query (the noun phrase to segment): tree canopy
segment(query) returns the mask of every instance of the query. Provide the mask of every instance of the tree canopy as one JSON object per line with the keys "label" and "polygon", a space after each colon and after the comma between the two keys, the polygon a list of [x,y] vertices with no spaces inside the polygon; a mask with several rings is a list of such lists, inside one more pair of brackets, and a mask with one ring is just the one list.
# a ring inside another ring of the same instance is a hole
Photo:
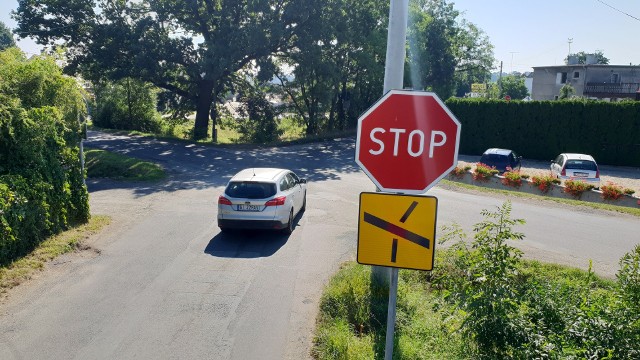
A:
{"label": "tree canopy", "polygon": [[596,64],[600,64],[605,65],[609,64],[609,59],[604,56],[603,52],[598,50],[592,53],[586,53],[583,51],[572,54],[569,54],[567,58],[565,59],[565,63],[568,64],[568,59],[573,56],[577,57],[579,65],[580,64],[586,64],[587,55],[593,55],[595,56]]}
{"label": "tree canopy", "polygon": [[486,81],[490,75],[490,71],[494,63],[493,48],[484,32],[476,26],[462,18],[460,13],[454,8],[454,4],[443,0],[413,0],[410,4],[410,21],[408,33],[409,40],[408,63],[405,79],[414,89],[428,89],[438,93],[440,97],[446,98],[457,93],[464,93],[469,91],[471,83]]}
{"label": "tree canopy", "polygon": [[512,99],[523,99],[528,96],[529,96],[529,92],[525,84],[524,78],[512,75],[507,75],[509,76],[502,77],[499,82],[500,90],[500,98],[503,98],[508,95]]}
{"label": "tree canopy", "polygon": [[0,51],[16,45],[12,35],[11,31],[4,23],[0,21]]}
{"label": "tree canopy", "polygon": [[[94,81],[136,78],[171,92],[171,96],[163,96],[180,107],[181,112],[196,110],[194,138],[206,138],[210,118],[213,119],[214,138],[219,103],[229,94],[259,88],[277,92],[290,106],[285,110],[295,113],[310,135],[324,131],[339,130],[355,126],[355,118],[381,95],[388,22],[388,1],[376,0],[140,0],[134,1],[112,0],[20,0],[15,15],[21,36],[32,36],[41,44],[64,47],[67,60],[65,71],[71,74],[82,73],[84,78]],[[464,20],[448,0],[412,0],[407,67],[405,85],[435,91],[445,98],[455,94],[468,92],[471,83],[486,81],[493,63],[493,49],[486,35],[476,26]],[[269,85],[275,76],[280,80],[276,86]]]}
{"label": "tree canopy", "polygon": [[[130,76],[147,81],[189,100],[196,111],[194,138],[206,138],[212,103],[218,100],[232,84],[234,74],[254,61],[285,50],[290,46],[292,37],[306,24],[309,11],[318,0],[260,0],[248,1],[226,0],[195,0],[191,1],[159,0],[126,1],[112,0],[20,0],[14,16],[18,22],[21,36],[32,35],[40,44],[53,46],[60,43],[67,48],[68,61],[65,72],[74,74],[81,71],[85,77],[92,80],[106,78],[115,80]],[[215,110],[211,114],[215,125]]]}

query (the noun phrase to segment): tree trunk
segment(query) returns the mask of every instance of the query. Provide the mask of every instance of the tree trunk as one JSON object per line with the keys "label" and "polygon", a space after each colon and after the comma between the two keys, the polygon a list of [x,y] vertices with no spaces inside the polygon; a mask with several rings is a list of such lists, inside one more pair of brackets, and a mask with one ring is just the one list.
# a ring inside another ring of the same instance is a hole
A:
{"label": "tree trunk", "polygon": [[194,140],[206,139],[208,130],[209,119],[209,115],[213,99],[213,81],[201,81],[198,85],[198,96],[196,106],[196,115],[194,127],[194,132],[193,136]]}
{"label": "tree trunk", "polygon": [[[217,110],[217,105],[215,102],[211,107],[210,113],[210,117],[212,121],[212,127],[211,125],[212,131],[212,142],[216,144],[218,139],[217,134],[217,127],[216,129],[218,113]],[[214,95],[214,99],[217,99],[217,96]]]}

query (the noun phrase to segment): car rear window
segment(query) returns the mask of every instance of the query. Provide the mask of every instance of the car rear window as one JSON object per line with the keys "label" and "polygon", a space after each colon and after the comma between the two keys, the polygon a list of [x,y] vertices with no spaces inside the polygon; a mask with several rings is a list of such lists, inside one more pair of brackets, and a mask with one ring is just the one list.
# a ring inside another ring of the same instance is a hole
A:
{"label": "car rear window", "polygon": [[271,197],[276,194],[276,183],[256,182],[230,182],[225,191],[228,196],[235,198],[260,199]]}
{"label": "car rear window", "polygon": [[568,160],[565,167],[567,169],[585,170],[592,171],[597,171],[597,166],[593,161],[585,160]]}
{"label": "car rear window", "polygon": [[485,154],[481,156],[481,158],[480,162],[488,164],[493,163],[507,163],[509,158],[505,155],[493,154]]}

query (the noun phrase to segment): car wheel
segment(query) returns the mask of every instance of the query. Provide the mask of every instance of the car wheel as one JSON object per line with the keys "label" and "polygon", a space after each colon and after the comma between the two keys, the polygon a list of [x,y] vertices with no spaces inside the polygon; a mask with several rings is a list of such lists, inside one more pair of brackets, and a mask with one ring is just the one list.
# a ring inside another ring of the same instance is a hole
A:
{"label": "car wheel", "polygon": [[293,232],[294,222],[293,209],[291,209],[289,219],[287,225],[283,230],[284,233],[286,234],[290,234]]}
{"label": "car wheel", "polygon": [[302,206],[300,210],[302,212],[306,211],[306,190],[304,194],[303,202]]}

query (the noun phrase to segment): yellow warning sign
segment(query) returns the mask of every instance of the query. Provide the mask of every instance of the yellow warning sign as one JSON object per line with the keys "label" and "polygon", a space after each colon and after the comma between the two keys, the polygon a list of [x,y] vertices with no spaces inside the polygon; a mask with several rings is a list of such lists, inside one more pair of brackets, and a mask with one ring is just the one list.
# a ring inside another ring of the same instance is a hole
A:
{"label": "yellow warning sign", "polygon": [[437,198],[430,196],[420,196],[378,193],[360,193],[360,200],[357,254],[357,261],[361,264],[423,270],[433,270],[437,210]]}

